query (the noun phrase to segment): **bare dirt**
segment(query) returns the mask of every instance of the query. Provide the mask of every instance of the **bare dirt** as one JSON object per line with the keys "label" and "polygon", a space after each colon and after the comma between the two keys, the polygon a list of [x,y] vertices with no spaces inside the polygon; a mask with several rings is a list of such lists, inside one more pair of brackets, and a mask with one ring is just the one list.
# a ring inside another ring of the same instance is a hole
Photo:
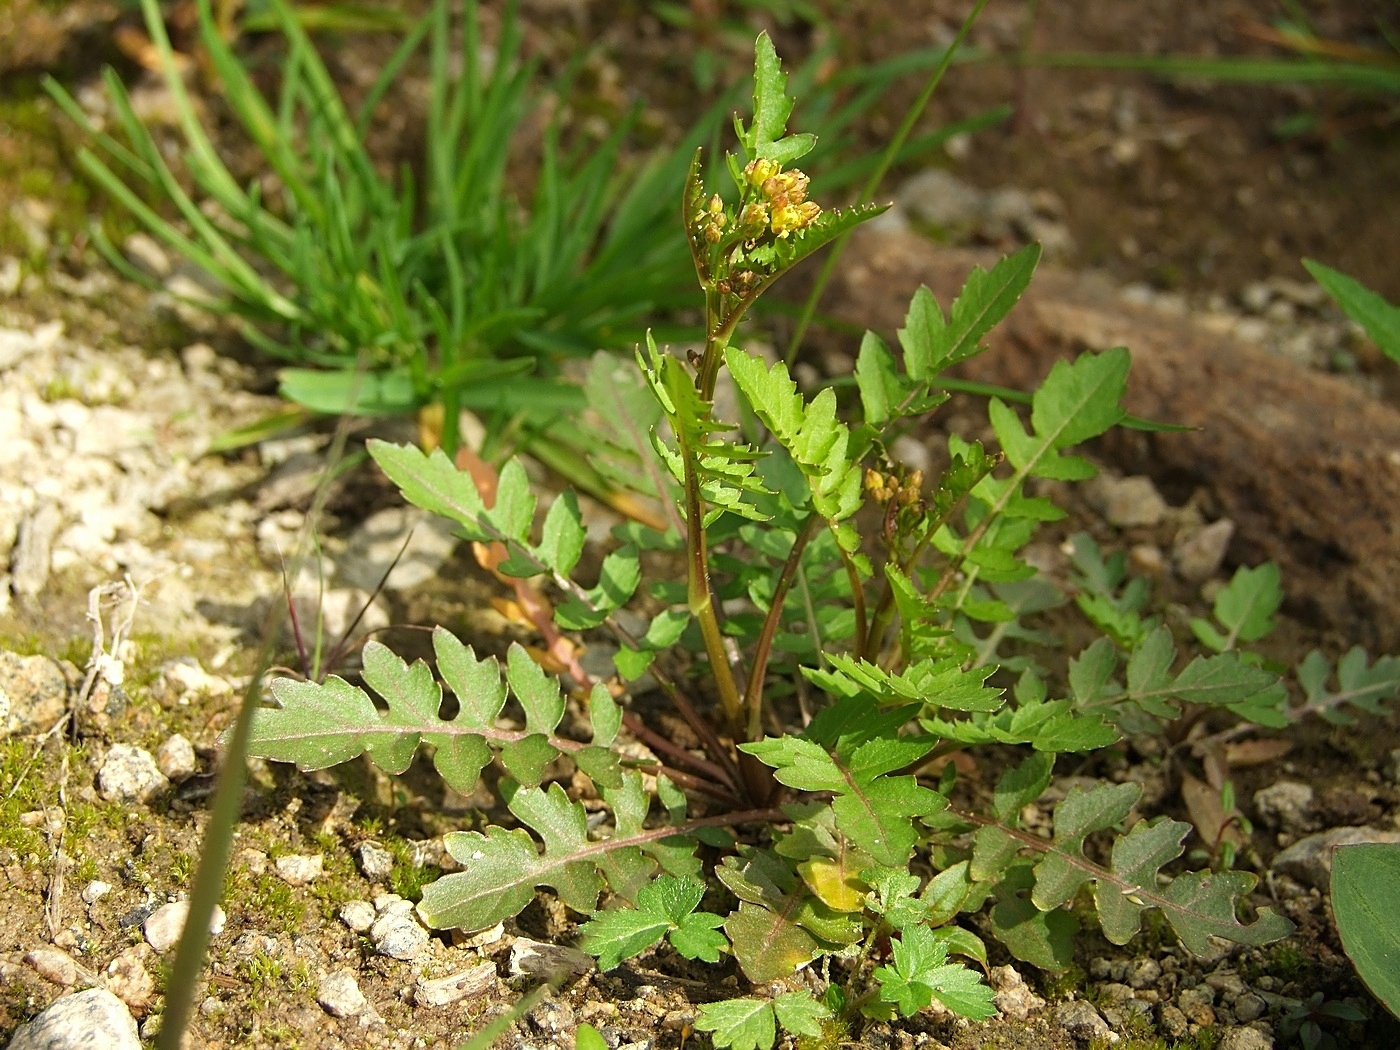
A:
{"label": "bare dirt", "polygon": [[[1276,658],[1295,660],[1315,645],[1334,657],[1358,642],[1377,652],[1400,650],[1400,427],[1392,365],[1356,342],[1341,377],[1306,371],[1156,308],[1125,303],[1116,290],[1133,282],[1180,295],[1188,315],[1238,307],[1249,285],[1279,277],[1307,280],[1298,258],[1315,256],[1400,301],[1400,147],[1397,98],[1294,85],[1279,88],[1170,83],[1139,74],[1015,68],[1018,52],[1277,55],[1253,30],[1279,16],[1281,5],[1260,0],[1037,3],[992,1],[972,38],[988,59],[954,68],[923,123],[929,127],[1010,102],[1014,116],[934,159],[976,186],[1045,192],[1072,245],[998,338],[983,379],[1028,386],[1058,356],[1122,342],[1140,351],[1132,410],[1201,427],[1195,434],[1130,435],[1094,449],[1106,466],[1151,477],[1170,503],[1237,526],[1221,572],[1270,557],[1283,563],[1290,598]],[[482,952],[501,972],[480,997],[440,1010],[413,1006],[416,977],[451,973],[470,953],[447,937],[432,942],[418,968],[380,956],[337,916],[345,900],[413,890],[434,871],[412,861],[412,843],[473,820],[412,779],[396,786],[359,770],[306,777],[279,767],[257,768],[248,797],[229,893],[230,930],[215,942],[214,966],[196,1022],[196,1046],[448,1046],[531,983],[508,972],[512,936],[568,937],[576,919],[544,900]],[[58,943],[94,970],[152,976],[148,995],[126,983],[136,1015],[159,1011],[160,962],[141,946],[140,923],[153,904],[188,886],[219,732],[228,725],[234,700],[173,691],[160,668],[171,653],[153,651],[131,702],[87,719],[70,767],[42,759],[27,779],[29,852],[9,846],[0,870],[0,954],[5,962],[0,1039],[64,990],[20,958],[54,942],[66,919],[44,914],[55,893],[49,787],[61,783],[85,842],[83,875],[116,887],[93,905],[78,904],[79,872],[68,875],[66,923],[83,931]],[[1370,1025],[1328,1024],[1341,1046],[1394,1046],[1396,1031],[1358,983],[1341,951],[1322,890],[1264,884],[1301,931],[1288,945],[1197,963],[1159,935],[1121,949],[1086,939],[1075,972],[1026,977],[1053,1004],[1028,1019],[977,1026],[929,1014],[893,1030],[877,1025],[849,1045],[1054,1048],[1090,1044],[1065,1028],[1055,1004],[1086,995],[1108,1014],[1149,959],[1164,976],[1141,984],[1148,1022],[1113,1026],[1143,1046],[1213,1047],[1225,1028],[1228,976],[1269,997],[1263,1015],[1281,1048],[1286,1004],[1319,992],[1365,1006]],[[528,47],[555,69],[587,43],[597,46],[584,77],[605,110],[643,96],[655,104],[648,126],[662,139],[706,100],[696,84],[698,58],[724,83],[746,75],[753,32],[768,27],[786,58],[834,41],[834,66],[877,59],[948,40],[967,4],[943,0],[821,4],[816,24],[700,0],[673,9],[719,16],[718,30],[672,25],[642,3],[536,2],[523,3]],[[578,977],[520,1027],[513,1046],[563,1045],[583,1019],[658,1048],[697,1045],[688,1027],[695,1005],[741,987],[735,972],[700,975],[661,955],[614,974]],[[1315,786],[1318,801],[1308,826],[1392,825],[1400,789],[1392,755],[1400,740],[1394,714],[1341,730],[1307,722],[1280,736],[1290,749],[1271,763],[1238,764],[1240,798],[1284,778]],[[74,82],[90,76],[99,55],[135,69],[114,42],[134,21],[116,5],[0,1],[0,59],[19,85],[50,68]],[[976,256],[886,242],[853,254],[828,306],[845,321],[892,332],[916,284],[927,281],[945,302]],[[156,743],[179,730],[199,747],[199,775],[156,807],[110,807],[93,798],[90,762],[115,742]],[[82,622],[81,595],[56,591],[3,630],[57,656]],[[1306,4],[1319,35],[1359,47],[1386,47],[1375,27],[1395,9],[1381,0]],[[1077,496],[1066,532],[1083,527],[1114,549],[1172,548],[1171,529],[1119,530]],[[331,1018],[315,1001],[316,973],[351,968],[376,1017]],[[1180,772],[1202,773],[1200,756],[1187,755],[1151,775],[1160,809],[1185,819]],[[1241,845],[1242,863],[1261,872],[1295,831],[1268,825],[1247,807],[1258,827]],[[886,138],[919,86],[914,78],[892,91],[867,131],[872,146]],[[369,839],[399,850],[392,877],[367,878],[349,851]],[[299,888],[275,874],[277,857],[321,854],[327,877]],[[87,196],[71,169],[58,167],[23,187],[70,203]],[[329,36],[344,72],[370,65],[386,45]],[[23,150],[0,140],[0,201],[19,196]],[[1169,606],[1180,619],[1205,610],[1209,588],[1166,584]],[[1101,773],[1140,777],[1156,758],[1127,752],[1103,759]],[[5,754],[6,791],[34,748],[14,741]],[[851,353],[848,336],[819,335],[825,353]],[[38,317],[61,311],[52,301],[23,304]],[[59,266],[95,265],[60,247]],[[42,157],[66,156],[44,129]],[[980,248],[1004,250],[1016,244],[984,236]]]}

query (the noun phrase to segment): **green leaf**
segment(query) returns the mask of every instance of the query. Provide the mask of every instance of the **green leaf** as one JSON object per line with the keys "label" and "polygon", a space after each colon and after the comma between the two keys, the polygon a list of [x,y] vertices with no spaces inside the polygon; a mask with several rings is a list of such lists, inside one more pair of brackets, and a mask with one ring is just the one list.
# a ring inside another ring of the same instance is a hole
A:
{"label": "green leaf", "polygon": [[1200,619],[1192,620],[1193,631],[1202,642],[1219,651],[1234,649],[1237,643],[1258,641],[1274,629],[1273,615],[1281,605],[1283,596],[1278,565],[1266,563],[1254,568],[1240,567],[1226,586],[1217,593],[1213,608],[1214,619],[1226,630],[1222,635]]}
{"label": "green leaf", "polygon": [[813,999],[811,993],[805,990],[798,990],[780,994],[772,1003],[778,1021],[782,1028],[794,1035],[820,1038],[823,1034],[821,1021],[831,1016],[831,1011],[826,1005]]}
{"label": "green leaf", "polygon": [[607,1042],[597,1029],[586,1022],[579,1026],[575,1036],[575,1050],[609,1050]]}
{"label": "green leaf", "polygon": [[794,102],[785,92],[786,78],[770,36],[765,32],[760,34],[755,43],[753,121],[748,129],[738,128],[740,140],[751,159],[771,159],[782,165],[788,164],[809,152],[815,143],[815,137],[809,134],[783,137]]}
{"label": "green leaf", "polygon": [[565,490],[552,504],[543,524],[539,553],[544,562],[554,572],[564,577],[570,577],[579,560],[585,545],[586,535],[575,493],[571,490]]}
{"label": "green leaf", "polygon": [[1394,906],[1395,887],[1400,884],[1400,844],[1363,843],[1342,846],[1334,853],[1330,888],[1337,927],[1345,951],[1368,988],[1395,1016],[1400,1017],[1400,914]]}
{"label": "green leaf", "polygon": [[1079,921],[1071,911],[1060,909],[1044,912],[1035,906],[1029,892],[1034,880],[1030,866],[1026,864],[1017,864],[1007,870],[996,886],[997,903],[993,907],[989,916],[994,934],[1016,958],[1048,971],[1056,972],[1066,970],[1073,958],[1074,939],[1080,927]]}
{"label": "green leaf", "polygon": [[990,272],[974,266],[952,308],[950,320],[945,319],[932,293],[922,285],[913,297],[902,329],[897,333],[905,354],[906,368],[911,379],[927,383],[945,368],[975,355],[983,349],[979,341],[1007,315],[1028,286],[1041,254],[1040,244],[1032,244],[999,261]]}
{"label": "green leaf", "polygon": [[726,938],[715,930],[724,920],[721,915],[694,912],[704,894],[704,884],[694,877],[661,875],[636,894],[635,908],[622,908],[596,913],[591,921],[583,925],[581,947],[598,958],[599,970],[608,971],[619,965],[622,960],[636,956],[669,934],[673,944],[684,957],[717,963],[721,950],[727,947]]}
{"label": "green leaf", "polygon": [[507,663],[507,681],[526,714],[526,732],[540,734],[550,734],[558,725],[565,711],[565,702],[558,680],[547,675],[519,644],[513,644],[508,652]]}
{"label": "green leaf", "polygon": [[1364,649],[1355,646],[1339,660],[1336,668],[1337,688],[1328,685],[1332,674],[1331,665],[1320,652],[1312,651],[1297,668],[1297,679],[1305,694],[1308,707],[1333,724],[1345,725],[1355,721],[1350,714],[1340,710],[1341,705],[1348,704],[1372,714],[1383,714],[1383,703],[1400,695],[1400,657],[1383,656],[1371,664]]}
{"label": "green leaf", "polygon": [[1031,419],[1033,436],[1027,433],[1013,411],[996,397],[988,404],[992,423],[1007,458],[1021,475],[1033,475],[1056,480],[1082,480],[1095,474],[1094,468],[1084,459],[1059,455],[1061,450],[1100,435],[1122,420],[1125,414],[1120,402],[1125,390],[1131,355],[1122,347],[1097,354],[1083,353],[1072,363],[1058,361],[1033,397]]}
{"label": "green leaf", "polygon": [[1380,350],[1394,361],[1400,364],[1400,309],[1347,275],[1310,259],[1304,259],[1303,264],[1314,278],[1342,308],[1350,318],[1363,326],[1367,334]]}
{"label": "green leaf", "polygon": [[883,865],[905,864],[918,838],[911,818],[932,815],[946,807],[946,799],[918,783],[913,776],[887,776],[889,772],[912,764],[932,749],[933,740],[875,738],[855,748],[848,756],[833,756],[817,743],[797,737],[783,737],[742,745],[742,749],[776,770],[774,776],[779,782],[804,791],[830,791],[836,795],[831,804],[839,828],[853,843]]}
{"label": "green leaf", "polygon": [[695,841],[681,836],[659,840],[641,827],[647,798],[638,774],[628,773],[621,790],[603,790],[603,796],[614,808],[616,828],[613,837],[599,842],[589,837],[587,813],[581,803],[571,801],[557,782],[545,789],[524,788],[505,778],[500,783],[500,792],[510,810],[530,831],[489,826],[485,832],[453,832],[444,837],[448,851],[463,867],[426,886],[418,910],[425,923],[434,928],[485,929],[520,912],[534,897],[537,886],[551,886],[565,905],[581,912],[592,912],[603,889],[609,884],[620,891],[646,884],[654,867],[643,851],[668,859],[672,874],[694,874],[685,870]]}
{"label": "green leaf", "polygon": [[760,419],[803,472],[810,488],[813,506],[828,522],[835,523],[852,516],[862,505],[861,473],[858,464],[849,457],[850,432],[837,417],[835,392],[825,387],[809,404],[805,403],[783,362],[777,362],[768,370],[761,359],[732,345],[725,350],[725,361],[736,383]]}
{"label": "green leaf", "polygon": [[898,941],[892,941],[893,966],[879,966],[874,975],[880,986],[880,996],[883,1001],[895,1004],[904,1016],[911,1016],[937,1000],[957,1014],[977,1020],[987,1019],[995,1014],[992,989],[982,983],[975,972],[960,964],[947,964],[947,947],[926,926],[915,926],[903,931]]}
{"label": "green leaf", "polygon": [[881,339],[873,332],[867,331],[862,340],[854,373],[862,404],[864,422],[871,425],[879,425],[889,420],[905,396],[905,385],[899,377],[892,354]]}
{"label": "green leaf", "polygon": [[704,1004],[698,1010],[695,1026],[698,1030],[710,1032],[713,1045],[717,1047],[731,1047],[735,1050],[770,1050],[776,1037],[775,1017],[772,1002],[742,998]]}

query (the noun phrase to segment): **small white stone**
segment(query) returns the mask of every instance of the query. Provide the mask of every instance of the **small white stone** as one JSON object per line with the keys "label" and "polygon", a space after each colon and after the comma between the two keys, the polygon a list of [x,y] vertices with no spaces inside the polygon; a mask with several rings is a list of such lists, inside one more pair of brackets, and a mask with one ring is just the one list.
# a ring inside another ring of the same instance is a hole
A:
{"label": "small white stone", "polygon": [[363,842],[356,849],[363,875],[372,882],[385,882],[393,872],[395,861],[393,854],[377,844],[370,842]]}
{"label": "small white stone", "polygon": [[54,949],[38,949],[24,954],[23,961],[34,969],[40,976],[53,983],[66,987],[75,984],[78,976],[76,962],[65,953]]}
{"label": "small white stone", "polygon": [[[189,901],[176,901],[162,906],[150,914],[143,923],[143,931],[146,941],[158,953],[165,953],[178,942],[189,911]],[[210,922],[209,931],[211,936],[218,936],[225,928],[226,916],[222,908],[216,905]]]}
{"label": "small white stone", "polygon": [[277,858],[275,864],[277,874],[288,884],[294,886],[305,886],[323,873],[324,859],[319,853],[312,855],[288,855]]}
{"label": "small white stone", "polygon": [[401,960],[410,960],[416,957],[426,945],[429,939],[429,933],[418,920],[410,902],[404,901],[404,909],[396,905],[385,911],[372,925],[369,932],[376,951],[382,955]]}
{"label": "small white stone", "polygon": [[348,970],[338,970],[321,979],[317,994],[317,1002],[332,1016],[344,1018],[354,1016],[365,1009],[367,1002],[359,987],[354,973]]}
{"label": "small white stone", "polygon": [[480,996],[494,985],[496,978],[496,966],[486,961],[473,967],[435,980],[429,980],[419,977],[414,988],[414,1003],[421,1006],[445,1006],[469,996]]}
{"label": "small white stone", "polygon": [[197,764],[196,754],[192,743],[182,734],[175,734],[162,742],[156,753],[156,763],[162,774],[176,783],[188,779],[195,771]]}
{"label": "small white stone", "polygon": [[100,880],[93,880],[84,887],[80,895],[85,904],[91,905],[109,893],[113,889],[112,885]]}
{"label": "small white stone", "polygon": [[362,900],[352,900],[344,903],[341,907],[338,914],[341,921],[352,931],[356,933],[365,933],[374,923],[376,916],[374,907],[370,902]]}
{"label": "small white stone", "polygon": [[109,801],[129,802],[133,801],[146,802],[168,789],[170,782],[160,770],[153,756],[142,748],[116,743],[108,752],[98,773],[97,784],[100,794]]}
{"label": "small white stone", "polygon": [[58,999],[29,1024],[20,1028],[9,1042],[8,1050],[55,1050],[66,1047],[101,1047],[105,1050],[141,1050],[136,1022],[123,1002],[106,989],[90,989]]}

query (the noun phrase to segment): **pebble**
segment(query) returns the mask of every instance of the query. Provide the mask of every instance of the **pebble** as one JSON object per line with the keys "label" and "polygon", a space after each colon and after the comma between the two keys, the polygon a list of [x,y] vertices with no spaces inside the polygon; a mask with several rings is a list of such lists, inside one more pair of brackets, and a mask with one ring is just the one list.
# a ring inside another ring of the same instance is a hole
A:
{"label": "pebble", "polygon": [[382,847],[372,842],[363,842],[355,850],[361,871],[365,878],[373,882],[385,882],[393,872],[395,861],[394,855]]}
{"label": "pebble", "polygon": [[451,1004],[469,996],[476,997],[484,994],[495,985],[497,968],[489,962],[483,962],[475,966],[440,978],[429,980],[420,975],[414,987],[414,1003],[420,1006],[437,1007]]}
{"label": "pebble", "polygon": [[1155,526],[1163,520],[1169,508],[1150,478],[1143,476],[1116,477],[1107,473],[1103,473],[1085,484],[1085,497],[1093,508],[1111,525],[1118,528],[1143,527]]}
{"label": "pebble", "polygon": [[1020,973],[1012,965],[993,967],[989,974],[990,982],[995,990],[994,1003],[1002,1015],[1015,1021],[1025,1021],[1030,1014],[1043,1008],[1047,1002],[1029,988]]}
{"label": "pebble", "polygon": [[77,966],[73,959],[63,952],[53,949],[38,949],[26,953],[23,957],[23,961],[30,966],[43,978],[55,984],[66,987],[75,984],[78,978]]}
{"label": "pebble", "polygon": [[359,987],[355,974],[346,968],[327,975],[320,982],[317,993],[317,1001],[331,1016],[343,1018],[355,1016],[365,1009],[367,1001]]}
{"label": "pebble", "polygon": [[418,919],[410,901],[398,900],[386,907],[370,928],[369,935],[378,953],[395,959],[408,960],[415,958],[428,943],[429,933]]}
{"label": "pebble", "polygon": [[1314,825],[1311,812],[1314,800],[1314,791],[1310,785],[1294,781],[1281,780],[1256,792],[1253,797],[1254,808],[1261,822],[1267,826],[1292,833],[1307,829]]}
{"label": "pebble", "polygon": [[68,686],[60,665],[43,655],[23,656],[0,649],[0,739],[19,733],[42,733],[52,727],[64,714],[67,702]]}
{"label": "pebble", "polygon": [[414,508],[400,506],[378,511],[355,528],[348,539],[344,552],[335,557],[332,578],[336,587],[374,592],[387,572],[393,589],[402,590],[418,586],[435,578],[454,551],[458,541],[447,518],[427,514]]}
{"label": "pebble", "polygon": [[[158,953],[163,954],[178,942],[188,915],[189,903],[186,899],[163,905],[148,915],[142,925],[146,942]],[[218,937],[226,926],[226,915],[222,908],[216,905],[210,921],[209,930],[211,937]]]}
{"label": "pebble", "polygon": [[1184,989],[1178,994],[1176,1006],[1190,1022],[1203,1026],[1215,1025],[1216,1019],[1213,1007],[1215,998],[1214,990],[1207,985],[1199,985],[1193,988]]}
{"label": "pebble", "polygon": [[20,1028],[10,1041],[8,1050],[78,1050],[90,1047],[105,1050],[141,1050],[136,1021],[121,1000],[105,989],[90,989],[59,998],[30,1023]]}
{"label": "pebble", "polygon": [[532,1026],[542,1033],[554,1037],[557,1045],[560,1036],[576,1029],[575,1011],[568,1002],[550,997],[540,1002],[528,1012],[527,1017]]}
{"label": "pebble", "polygon": [[160,770],[153,756],[142,748],[124,744],[114,744],[109,750],[98,773],[97,784],[100,794],[109,801],[130,802],[147,802],[168,789],[171,783]]}
{"label": "pebble", "polygon": [[1185,1034],[1189,1026],[1187,1016],[1173,1004],[1163,1004],[1159,1012],[1159,1023],[1163,1031],[1172,1038],[1177,1038]]}
{"label": "pebble", "polygon": [[1273,1050],[1274,1040],[1270,1035],[1256,1028],[1250,1027],[1230,1027],[1224,1031],[1216,1046],[1218,1050]]}
{"label": "pebble", "polygon": [[84,887],[80,895],[85,904],[91,905],[105,896],[113,889],[112,885],[100,880],[93,880]]}
{"label": "pebble", "polygon": [[365,933],[374,923],[376,916],[375,908],[370,902],[362,900],[352,900],[344,903],[338,913],[340,920],[352,931],[356,933]]}
{"label": "pebble", "polygon": [[1110,1044],[1118,1043],[1120,1037],[1110,1029],[1109,1025],[1093,1005],[1083,1000],[1074,1000],[1060,1005],[1056,1012],[1056,1022],[1063,1031],[1083,1044],[1088,1044],[1096,1040]]}
{"label": "pebble", "polygon": [[1154,959],[1150,958],[1133,961],[1125,974],[1125,980],[1130,987],[1137,990],[1154,987],[1160,978],[1162,971],[1160,964]]}
{"label": "pebble", "polygon": [[134,1012],[144,1013],[156,993],[156,981],[145,964],[152,954],[152,950],[147,944],[137,944],[124,949],[109,962],[104,972],[104,985]]}
{"label": "pebble", "polygon": [[182,782],[194,774],[197,766],[197,757],[192,743],[182,734],[174,734],[161,743],[156,752],[156,763],[161,773],[174,783]]}
{"label": "pebble", "polygon": [[1252,992],[1246,992],[1238,997],[1231,1006],[1237,1020],[1245,1024],[1258,1019],[1264,1015],[1268,1008],[1266,1003],[1262,997]]}
{"label": "pebble", "polygon": [[1229,519],[1220,519],[1189,535],[1177,543],[1173,551],[1173,561],[1177,574],[1188,582],[1201,583],[1211,578],[1219,571],[1235,529],[1233,521]]}
{"label": "pebble", "polygon": [[1334,847],[1355,843],[1374,842],[1391,843],[1400,842],[1400,833],[1367,827],[1340,827],[1305,837],[1281,852],[1275,857],[1271,868],[1275,873],[1288,876],[1305,885],[1325,891],[1329,885]]}
{"label": "pebble", "polygon": [[547,942],[536,941],[525,937],[517,937],[511,947],[509,968],[512,975],[517,976],[527,975],[543,977],[548,980],[563,979],[591,971],[595,965],[593,957],[576,949]]}
{"label": "pebble", "polygon": [[319,854],[305,855],[291,854],[278,857],[274,863],[276,872],[283,881],[292,886],[305,886],[320,876],[324,868],[324,857]]}

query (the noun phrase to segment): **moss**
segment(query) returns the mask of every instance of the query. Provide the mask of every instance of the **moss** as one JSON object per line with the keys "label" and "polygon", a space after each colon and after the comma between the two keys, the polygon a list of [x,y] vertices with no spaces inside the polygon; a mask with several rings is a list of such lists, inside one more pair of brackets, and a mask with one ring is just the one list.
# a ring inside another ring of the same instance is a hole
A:
{"label": "moss", "polygon": [[239,872],[232,880],[229,892],[229,899],[239,912],[258,915],[259,919],[270,931],[291,933],[300,929],[306,912],[306,902],[295,893],[292,888],[272,873],[265,872],[255,875]]}

